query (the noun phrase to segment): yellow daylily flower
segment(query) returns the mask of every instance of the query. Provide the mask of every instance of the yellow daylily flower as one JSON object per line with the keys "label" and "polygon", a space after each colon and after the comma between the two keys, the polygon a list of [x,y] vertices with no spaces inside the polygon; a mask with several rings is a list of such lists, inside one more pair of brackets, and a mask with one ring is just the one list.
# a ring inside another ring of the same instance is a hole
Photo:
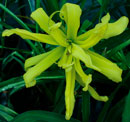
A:
{"label": "yellow daylily flower", "polygon": [[42,8],[39,8],[32,13],[31,16],[47,34],[43,34],[33,33],[26,30],[16,28],[16,29],[5,30],[2,34],[2,36],[9,36],[13,34],[17,34],[24,39],[28,39],[49,44],[54,45],[59,45],[56,48],[46,53],[41,54],[30,58],[25,61],[25,68],[26,72],[23,77],[26,85],[26,87],[30,87],[35,86],[36,82],[35,78],[47,69],[54,63],[58,60],[58,66],[65,69],[66,79],[65,99],[66,109],[66,119],[68,120],[72,117],[75,101],[74,93],[75,83],[76,80],[83,87],[83,91],[88,91],[94,99],[106,102],[109,98],[106,96],[100,96],[94,89],[90,84],[92,80],[92,74],[87,75],[83,70],[80,61],[84,63],[87,67],[95,70],[101,73],[111,80],[117,83],[122,81],[121,75],[123,71],[118,66],[102,56],[88,49],[92,47],[98,43],[102,39],[107,39],[114,36],[121,34],[126,28],[128,24],[128,18],[124,16],[120,18],[120,19],[113,23],[109,23],[110,17],[109,13],[102,18],[100,23],[98,24],[92,29],[78,36],[77,35],[78,30],[80,25],[80,18],[82,11],[78,5],[69,3],[65,3],[59,12],[61,20],[64,20],[67,26],[67,32],[64,32],[61,28],[61,24],[63,28],[63,26],[61,22],[56,23],[52,20],[52,16],[48,17],[48,16]]}

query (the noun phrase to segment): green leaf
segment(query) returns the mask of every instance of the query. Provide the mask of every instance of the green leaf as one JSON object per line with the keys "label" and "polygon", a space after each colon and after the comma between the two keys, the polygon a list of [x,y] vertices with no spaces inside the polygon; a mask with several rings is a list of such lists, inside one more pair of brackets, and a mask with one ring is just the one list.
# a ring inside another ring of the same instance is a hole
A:
{"label": "green leaf", "polygon": [[31,51],[23,50],[24,49],[13,48],[2,46],[0,44],[0,49],[6,49],[15,51],[27,54],[31,54]]}
{"label": "green leaf", "polygon": [[105,121],[106,122],[120,122],[122,113],[124,108],[125,98],[122,98],[121,100],[112,107],[108,113],[106,118]]}
{"label": "green leaf", "polygon": [[[0,8],[2,9],[6,12],[18,22],[23,28],[28,30],[31,31],[25,23],[20,19],[12,12],[10,10],[0,3]],[[38,55],[39,53],[39,52],[35,46],[30,40],[26,40],[26,41],[32,48],[32,50],[33,48]]]}
{"label": "green leaf", "polygon": [[[25,87],[25,83],[22,76],[17,77],[13,78],[12,78],[8,80],[1,82],[0,83],[0,92],[13,88],[17,87],[18,86]],[[64,75],[58,74],[59,73],[55,74],[53,72],[49,72],[48,74],[48,72],[44,72],[44,74],[43,72],[41,76],[40,74],[40,76],[36,78],[37,82],[38,83],[42,83],[40,82],[44,83],[47,82],[51,82],[51,80],[43,81],[43,79],[64,79]]]}
{"label": "green leaf", "polygon": [[106,57],[111,57],[113,55],[118,51],[125,48],[126,46],[130,45],[130,29],[127,30],[121,34],[117,36],[110,38],[106,40],[100,41],[100,43],[99,43],[94,47],[96,51],[100,51],[106,49],[108,53],[108,56]]}
{"label": "green leaf", "polygon": [[13,59],[17,61],[22,67],[24,67],[24,63],[23,64],[22,59],[24,61],[25,59],[21,54],[16,51],[15,51],[10,54],[5,58],[4,59],[2,63],[2,68],[4,69],[8,63],[12,61]]}
{"label": "green leaf", "polygon": [[0,122],[7,122],[4,120],[10,121],[17,115],[18,115],[16,112],[9,108],[0,104]]}
{"label": "green leaf", "polygon": [[80,6],[82,10],[85,6],[86,0],[80,0]]}
{"label": "green leaf", "polygon": [[90,96],[88,92],[82,92],[82,122],[89,122],[90,108]]}
{"label": "green leaf", "polygon": [[63,94],[60,99],[56,105],[55,106],[53,112],[60,113],[62,113],[65,109],[65,98],[64,100],[65,96]]}
{"label": "green leaf", "polygon": [[102,6],[102,0],[97,0],[101,6]]}
{"label": "green leaf", "polygon": [[44,111],[38,110],[33,110],[35,111],[31,111],[25,112],[17,116],[12,122],[45,122],[43,121],[48,122],[80,122],[77,120],[73,119],[69,120],[65,120],[65,116],[63,115],[58,114],[51,112]]}
{"label": "green leaf", "polygon": [[57,88],[54,102],[56,105],[58,101],[61,97],[62,95],[63,97],[64,87],[64,82],[60,82],[58,88]]}
{"label": "green leaf", "polygon": [[43,0],[43,2],[44,2],[47,9],[47,12],[50,14],[55,11],[59,10],[58,0]]}
{"label": "green leaf", "polygon": [[128,40],[127,40],[121,44],[117,46],[113,49],[112,49],[110,53],[108,53],[109,58],[110,57],[120,50],[124,48],[129,45],[130,45],[130,39]]}
{"label": "green leaf", "polygon": [[2,111],[0,111],[0,116],[2,116],[5,120],[10,121],[14,118],[13,117]]}
{"label": "green leaf", "polygon": [[84,32],[86,32],[86,29],[92,25],[92,22],[88,20],[85,20],[82,25],[78,34],[80,35],[81,34]]}
{"label": "green leaf", "polygon": [[99,20],[100,20],[104,12],[108,13],[107,12],[108,5],[110,2],[110,0],[98,0],[98,1],[101,6],[100,11]]}
{"label": "green leaf", "polygon": [[122,82],[123,83],[120,83],[117,87],[111,94],[109,97],[109,100],[105,103],[103,108],[98,117],[97,121],[95,122],[103,122],[105,118],[109,108],[111,104],[113,99],[114,99],[114,97],[122,85],[124,83],[129,79],[130,75],[130,70],[125,76]]}
{"label": "green leaf", "polygon": [[8,122],[4,117],[0,115],[0,122]]}
{"label": "green leaf", "polygon": [[18,114],[16,112],[9,108],[5,106],[0,104],[0,111],[2,111],[12,116],[16,116]]}
{"label": "green leaf", "polygon": [[35,1],[33,0],[28,0],[29,6],[32,13],[35,9]]}
{"label": "green leaf", "polygon": [[128,52],[126,56],[126,59],[127,65],[130,69],[130,52]]}
{"label": "green leaf", "polygon": [[24,24],[24,22],[20,19],[13,13],[7,8],[3,5],[0,3],[0,8],[2,9],[15,19],[22,27],[28,30],[31,30],[26,26],[28,25]]}
{"label": "green leaf", "polygon": [[97,121],[95,122],[103,122],[107,112],[108,112],[108,110],[113,99],[117,92],[121,86],[121,84],[117,85],[119,86],[114,90],[114,93],[113,91],[109,98],[109,100],[105,103],[103,108],[98,117]]}
{"label": "green leaf", "polygon": [[123,114],[122,115],[122,122],[130,122],[130,90],[127,97],[126,96],[126,101]]}

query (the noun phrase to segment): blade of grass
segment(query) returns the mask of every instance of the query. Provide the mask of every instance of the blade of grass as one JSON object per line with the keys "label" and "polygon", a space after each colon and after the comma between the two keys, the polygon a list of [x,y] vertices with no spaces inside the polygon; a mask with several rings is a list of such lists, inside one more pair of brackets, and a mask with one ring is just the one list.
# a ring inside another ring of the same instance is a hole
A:
{"label": "blade of grass", "polygon": [[122,115],[122,122],[130,122],[130,90],[126,98],[126,101],[123,114]]}
{"label": "blade of grass", "polygon": [[[41,43],[39,42],[36,43],[40,51],[40,52],[44,52],[44,50]],[[36,9],[40,7],[40,0],[36,0]],[[38,24],[36,23],[35,29],[36,27],[36,34],[37,32],[38,34],[40,29]]]}
{"label": "blade of grass", "polygon": [[60,113],[62,113],[65,109],[65,101],[64,97],[66,96],[62,95],[60,99],[56,105],[55,106],[53,112]]}
{"label": "blade of grass", "polygon": [[[23,76],[19,76],[19,77],[12,78],[8,80],[1,82],[0,83],[0,92],[11,89],[12,88],[16,87],[20,85],[21,87],[25,87],[25,83],[23,79]],[[44,72],[42,75],[36,78],[37,82],[38,85],[39,83],[43,82],[41,83],[45,82],[43,83],[50,82],[51,82],[51,80],[47,80],[43,81],[43,79],[64,79],[65,77],[64,76],[59,74],[60,75],[53,75],[53,73],[49,72],[50,73]]]}
{"label": "blade of grass", "polygon": [[66,0],[61,0],[60,3],[60,8],[68,1]]}
{"label": "blade of grass", "polygon": [[109,98],[109,100],[105,103],[103,108],[98,117],[97,121],[95,122],[103,122],[105,117],[107,113],[111,103],[114,97],[120,88],[127,80],[130,76],[130,71],[129,71],[124,78],[122,82],[123,83],[120,83],[114,91],[114,93],[113,91]]}
{"label": "blade of grass", "polygon": [[32,13],[35,9],[35,1],[33,0],[28,0],[29,6]]}
{"label": "blade of grass", "polygon": [[92,25],[92,22],[88,20],[85,20],[82,25],[79,32],[78,33],[79,35],[83,33],[84,32],[86,32],[86,29]]}
{"label": "blade of grass", "polygon": [[15,117],[13,117],[2,111],[0,111],[0,115],[6,120],[9,122],[10,121],[14,118]]}
{"label": "blade of grass", "polygon": [[4,49],[11,50],[23,53],[27,54],[31,54],[31,51],[29,51],[21,49],[13,48],[7,47],[3,46],[5,47],[1,46],[0,45],[0,49]]}
{"label": "blade of grass", "polygon": [[[124,43],[125,43],[126,46],[126,43],[129,44],[128,41],[129,43],[130,35],[130,29],[129,29],[127,30],[120,35],[110,38],[99,43],[95,46],[95,48],[98,52],[99,51],[105,47],[107,47],[107,51],[111,50]],[[127,40],[128,42],[126,42]]]}
{"label": "blade of grass", "polygon": [[82,92],[82,122],[89,122],[90,108],[90,96],[88,92]]}
{"label": "blade of grass", "polygon": [[11,109],[5,106],[0,104],[0,111],[6,112],[8,114],[12,116],[15,116],[19,114],[17,113]]}
{"label": "blade of grass", "polygon": [[111,103],[114,97],[121,86],[121,84],[117,85],[119,86],[114,90],[114,93],[113,91],[109,98],[108,102],[105,103],[103,108],[98,117],[97,121],[95,122],[103,122],[108,110]]}
{"label": "blade of grass", "polygon": [[[4,58],[4,60],[2,61],[2,69],[4,69],[8,63],[11,62],[14,58],[22,67],[24,67],[24,65],[22,61],[24,61],[26,59],[21,54],[15,51],[10,54],[6,58]],[[17,57],[19,57],[17,58]],[[18,58],[20,58],[18,59]]]}
{"label": "blade of grass", "polygon": [[1,114],[0,116],[0,122],[8,122]]}
{"label": "blade of grass", "polygon": [[128,40],[127,40],[121,44],[117,46],[113,49],[112,48],[111,52],[108,53],[108,57],[110,57],[120,50],[124,48],[129,45],[130,45],[130,39]]}
{"label": "blade of grass", "polygon": [[[0,3],[0,8],[2,9],[15,19],[23,28],[28,30],[31,31],[26,24],[13,13],[7,8],[3,5]],[[32,50],[33,48],[38,55],[39,53],[39,52],[35,46],[30,40],[26,40],[26,41],[32,48]]]}
{"label": "blade of grass", "polygon": [[82,10],[85,6],[86,0],[80,0],[80,6]]}
{"label": "blade of grass", "polygon": [[64,82],[61,82],[58,87],[56,91],[55,99],[54,100],[54,101],[55,106],[62,95],[64,88]]}
{"label": "blade of grass", "polygon": [[[40,0],[36,0],[36,9],[40,7]],[[39,31],[39,27],[37,23],[36,24],[36,33],[40,32]]]}
{"label": "blade of grass", "polygon": [[2,9],[14,18],[22,27],[28,30],[31,30],[26,26],[28,25],[24,24],[24,22],[18,18],[15,14],[10,11],[10,10],[0,3],[0,8]]}
{"label": "blade of grass", "polygon": [[[107,115],[107,118],[106,116],[105,122],[120,122],[122,113],[124,108],[125,98],[123,98],[112,107]],[[113,117],[113,115],[114,115],[114,116]]]}
{"label": "blade of grass", "polygon": [[70,120],[65,120],[65,119],[64,115],[56,114],[58,113],[44,111],[38,110],[34,110],[32,111],[28,111],[21,114],[16,117],[12,122],[23,122],[24,119],[24,122],[35,122],[33,121],[38,122],[81,122],[78,120],[70,118],[72,119]]}

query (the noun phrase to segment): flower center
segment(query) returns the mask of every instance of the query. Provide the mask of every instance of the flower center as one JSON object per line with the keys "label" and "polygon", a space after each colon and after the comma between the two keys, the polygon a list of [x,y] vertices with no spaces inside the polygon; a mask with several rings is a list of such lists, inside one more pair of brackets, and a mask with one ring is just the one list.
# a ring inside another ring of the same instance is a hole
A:
{"label": "flower center", "polygon": [[66,39],[67,43],[68,41],[69,46],[73,44],[71,43],[74,42],[70,39]]}

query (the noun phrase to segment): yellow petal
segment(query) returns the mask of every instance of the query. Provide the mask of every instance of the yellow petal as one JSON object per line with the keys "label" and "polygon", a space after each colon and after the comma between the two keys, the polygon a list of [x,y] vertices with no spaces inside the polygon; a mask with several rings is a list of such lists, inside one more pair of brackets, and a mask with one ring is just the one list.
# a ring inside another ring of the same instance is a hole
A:
{"label": "yellow petal", "polygon": [[[82,41],[87,40],[90,36],[91,35],[97,31],[98,33],[98,31],[102,31],[103,28],[105,28],[101,26],[103,26],[109,22],[110,18],[110,16],[108,12],[104,17],[101,18],[101,23],[100,23],[95,26],[96,27],[88,31],[83,34],[82,34],[77,37],[77,41]],[[102,37],[103,35],[105,31],[105,30],[103,30],[104,32],[100,32],[102,33]],[[101,30],[100,27],[102,27],[102,28]],[[92,40],[91,39],[91,41],[92,41]]]}
{"label": "yellow petal", "polygon": [[88,89],[88,87],[92,80],[92,75],[90,74],[86,76],[88,76],[86,81],[85,83],[77,72],[76,74],[76,80],[83,88],[82,89],[83,91],[87,91]]}
{"label": "yellow petal", "polygon": [[26,89],[27,88],[37,85],[36,84],[36,80],[34,80],[30,82],[25,82]]}
{"label": "yellow petal", "polygon": [[100,69],[101,70],[96,70],[103,74],[110,79],[115,82],[117,82],[117,83],[122,81],[121,75],[122,73],[122,69],[121,69],[114,63],[113,63],[107,59],[100,55],[89,50],[87,50],[86,53],[87,54],[91,57],[92,63],[92,64]]}
{"label": "yellow petal", "polygon": [[65,70],[66,76],[66,82],[65,97],[66,111],[66,120],[69,120],[71,117],[73,113],[74,106],[75,102],[74,92],[75,82],[75,70],[73,66],[72,70],[68,71],[70,72],[66,71]]}
{"label": "yellow petal", "polygon": [[16,29],[5,30],[2,34],[2,36],[11,36],[12,34],[16,34],[20,36],[20,37],[24,39],[28,39],[40,42],[45,43],[51,44],[54,45],[58,45],[58,44],[51,36],[44,34],[33,33],[25,30],[24,29],[20,29],[16,28]]}
{"label": "yellow petal", "polygon": [[48,33],[49,31],[49,26],[51,26],[55,24],[55,22],[51,20],[50,21],[48,16],[42,8],[38,8],[38,9],[33,12],[32,12],[31,16],[39,25],[44,31]]}
{"label": "yellow petal", "polygon": [[106,96],[101,96],[93,89],[95,88],[92,88],[89,84],[88,89],[89,92],[93,98],[99,101],[104,101],[104,102],[108,101],[108,97]]}
{"label": "yellow petal", "polygon": [[63,23],[59,22],[49,27],[49,31],[52,31],[59,28],[62,24]]}
{"label": "yellow petal", "polygon": [[72,69],[73,61],[72,63],[73,59],[73,58],[71,54],[71,52],[70,54],[67,47],[66,50],[65,50],[63,55],[59,61],[58,64],[58,66],[64,68],[62,69],[66,69],[66,71],[70,71]]}
{"label": "yellow petal", "polygon": [[77,36],[77,32],[80,25],[80,20],[81,12],[82,12],[79,6],[74,4],[68,3],[66,3],[66,5],[65,3],[61,9],[60,14],[61,19],[62,19],[66,22],[67,26],[67,38],[72,40],[76,40],[75,39]]}
{"label": "yellow petal", "polygon": [[109,22],[108,27],[105,33],[103,38],[106,39],[110,38],[111,37],[116,36],[122,33],[126,28],[128,24],[129,20],[127,17],[124,16],[120,18],[120,19],[113,23],[110,23]]}
{"label": "yellow petal", "polygon": [[27,72],[28,68],[29,68],[35,65],[48,56],[48,55],[54,50],[50,51],[46,53],[42,54],[29,58],[25,61],[24,67]]}
{"label": "yellow petal", "polygon": [[108,23],[110,19],[110,14],[108,13],[103,17],[101,18],[101,22],[104,23]]}
{"label": "yellow petal", "polygon": [[67,58],[67,50],[66,48],[61,58],[58,62],[58,66],[63,68],[66,62]]}
{"label": "yellow petal", "polygon": [[87,67],[100,70],[101,69],[99,69],[95,66],[93,65],[91,59],[89,55],[85,53],[83,49],[79,46],[75,44],[72,44],[72,56],[73,56],[78,59],[79,59],[83,62],[84,62]]}
{"label": "yellow petal", "polygon": [[79,59],[75,59],[75,64],[74,62],[75,69],[78,74],[81,78],[84,85],[83,84],[83,88],[84,86],[83,91],[87,91],[88,89],[88,85],[91,83],[92,79],[92,75],[86,75],[83,70],[80,64],[80,63]]}
{"label": "yellow petal", "polygon": [[44,71],[48,68],[54,63],[55,63],[55,61],[59,59],[62,55],[64,51],[64,48],[62,47],[58,47],[54,49],[53,50],[50,54],[47,54],[49,55],[45,57],[47,58],[45,58],[38,63],[38,64],[33,67],[28,69],[28,71],[24,74],[23,78],[24,77],[25,84],[27,84],[26,87],[30,87],[32,86],[28,84],[33,84],[30,82],[34,82],[35,78],[38,76]]}
{"label": "yellow petal", "polygon": [[67,47],[68,45],[68,43],[67,43],[65,34],[59,29],[55,29],[51,31],[50,30],[50,35],[55,39],[58,44],[64,47]]}
{"label": "yellow petal", "polygon": [[86,40],[82,41],[77,41],[76,43],[80,45],[80,47],[87,49],[94,46],[102,39],[105,32],[107,28],[107,24],[103,24],[105,25],[101,25],[100,27],[96,27],[91,34]]}

